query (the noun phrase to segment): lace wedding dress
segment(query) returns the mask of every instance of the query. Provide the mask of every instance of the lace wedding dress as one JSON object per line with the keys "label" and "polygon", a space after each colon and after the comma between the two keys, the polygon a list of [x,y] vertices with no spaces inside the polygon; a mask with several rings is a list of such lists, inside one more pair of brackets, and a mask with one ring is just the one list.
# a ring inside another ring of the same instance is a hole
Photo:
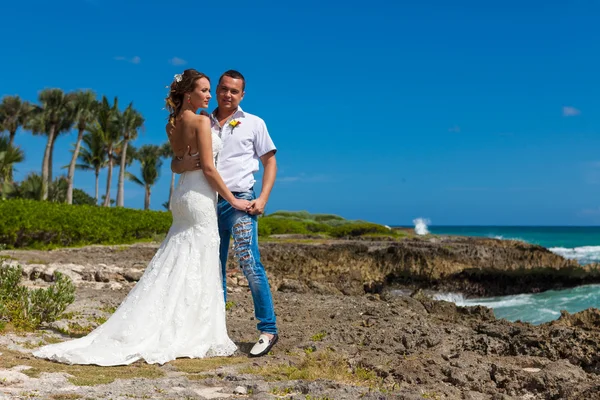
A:
{"label": "lace wedding dress", "polygon": [[[126,365],[142,359],[149,363],[162,364],[180,357],[200,358],[215,356],[227,356],[235,353],[236,347],[227,335],[225,310],[219,254],[219,239],[216,206],[216,193],[211,187],[200,170],[182,173],[172,199],[173,223],[166,238],[149,264],[140,280],[116,311],[108,320],[85,337],[42,347],[33,353],[37,357],[73,364],[93,364],[103,366]],[[222,146],[221,139],[213,133],[213,155],[217,154]]]}

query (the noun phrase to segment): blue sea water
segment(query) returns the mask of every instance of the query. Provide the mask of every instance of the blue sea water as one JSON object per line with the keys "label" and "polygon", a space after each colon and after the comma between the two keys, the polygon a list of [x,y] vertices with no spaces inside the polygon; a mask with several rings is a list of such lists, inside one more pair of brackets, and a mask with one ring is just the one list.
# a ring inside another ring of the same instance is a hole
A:
{"label": "blue sea water", "polygon": [[[420,230],[424,228],[433,234],[487,237],[508,240],[517,240],[540,245],[564,257],[577,260],[582,264],[594,262],[600,262],[600,227],[542,226],[535,227],[531,226],[433,226],[427,227],[422,224],[416,227]],[[559,318],[561,309],[573,313],[592,307],[600,308],[600,285],[587,285],[579,287],[557,291],[549,291],[533,294],[523,294],[490,298],[468,299],[457,293],[440,293],[436,295],[436,299],[451,301],[462,306],[482,305],[492,308],[497,318],[504,318],[511,321],[519,320],[539,324]]]}

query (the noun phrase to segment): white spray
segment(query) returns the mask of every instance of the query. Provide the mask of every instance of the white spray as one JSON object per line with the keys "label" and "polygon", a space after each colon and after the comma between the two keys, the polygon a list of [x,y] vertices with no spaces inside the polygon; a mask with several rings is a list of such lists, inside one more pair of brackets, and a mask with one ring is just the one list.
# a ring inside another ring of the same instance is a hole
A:
{"label": "white spray", "polygon": [[413,222],[415,225],[415,231],[417,235],[425,235],[429,234],[428,228],[427,225],[431,222],[427,219],[422,218],[418,218],[413,220]]}

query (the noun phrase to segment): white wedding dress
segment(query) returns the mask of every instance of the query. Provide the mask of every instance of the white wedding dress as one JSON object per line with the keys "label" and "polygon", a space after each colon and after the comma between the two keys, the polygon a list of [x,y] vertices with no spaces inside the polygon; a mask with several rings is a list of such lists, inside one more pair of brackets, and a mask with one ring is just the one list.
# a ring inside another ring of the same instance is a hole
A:
{"label": "white wedding dress", "polygon": [[[228,356],[236,352],[236,345],[228,338],[219,254],[219,241],[216,205],[216,194],[207,181],[201,170],[182,173],[172,199],[173,223],[165,239],[139,281],[113,315],[108,320],[85,337],[39,348],[33,354],[37,357],[49,359],[68,364],[93,364],[103,366],[126,365],[142,359],[149,363],[162,364],[180,357],[199,358],[217,356]],[[213,155],[217,155],[222,146],[221,139],[213,133]]]}

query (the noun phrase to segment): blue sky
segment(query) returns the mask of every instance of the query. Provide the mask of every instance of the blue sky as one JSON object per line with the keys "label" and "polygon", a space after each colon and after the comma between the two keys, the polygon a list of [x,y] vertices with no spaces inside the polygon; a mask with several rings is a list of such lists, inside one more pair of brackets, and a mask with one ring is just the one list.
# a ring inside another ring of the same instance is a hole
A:
{"label": "blue sky", "polygon": [[[17,94],[34,102],[40,89],[57,86],[67,91],[90,87],[99,95],[118,96],[123,107],[132,101],[147,121],[135,145],[165,142],[163,99],[174,74],[191,66],[213,77],[213,88],[221,72],[231,68],[240,70],[248,79],[243,109],[263,117],[278,148],[279,176],[266,212],[285,209],[329,213],[388,224],[411,225],[414,218],[426,217],[434,224],[600,225],[600,28],[600,1],[506,1],[336,2],[174,2],[91,0],[2,2],[4,40],[0,68],[0,96]],[[26,151],[26,161],[18,166],[17,179],[40,169],[44,139],[22,131],[15,140]],[[167,198],[170,175],[166,162],[152,196],[152,208],[159,209]],[[68,161],[75,134],[58,139],[55,154],[55,172]],[[143,189],[127,181],[126,207],[143,207]],[[76,186],[93,194],[93,174],[76,174]],[[105,173],[101,174],[101,188],[105,186]],[[139,173],[138,164],[130,170]]]}

